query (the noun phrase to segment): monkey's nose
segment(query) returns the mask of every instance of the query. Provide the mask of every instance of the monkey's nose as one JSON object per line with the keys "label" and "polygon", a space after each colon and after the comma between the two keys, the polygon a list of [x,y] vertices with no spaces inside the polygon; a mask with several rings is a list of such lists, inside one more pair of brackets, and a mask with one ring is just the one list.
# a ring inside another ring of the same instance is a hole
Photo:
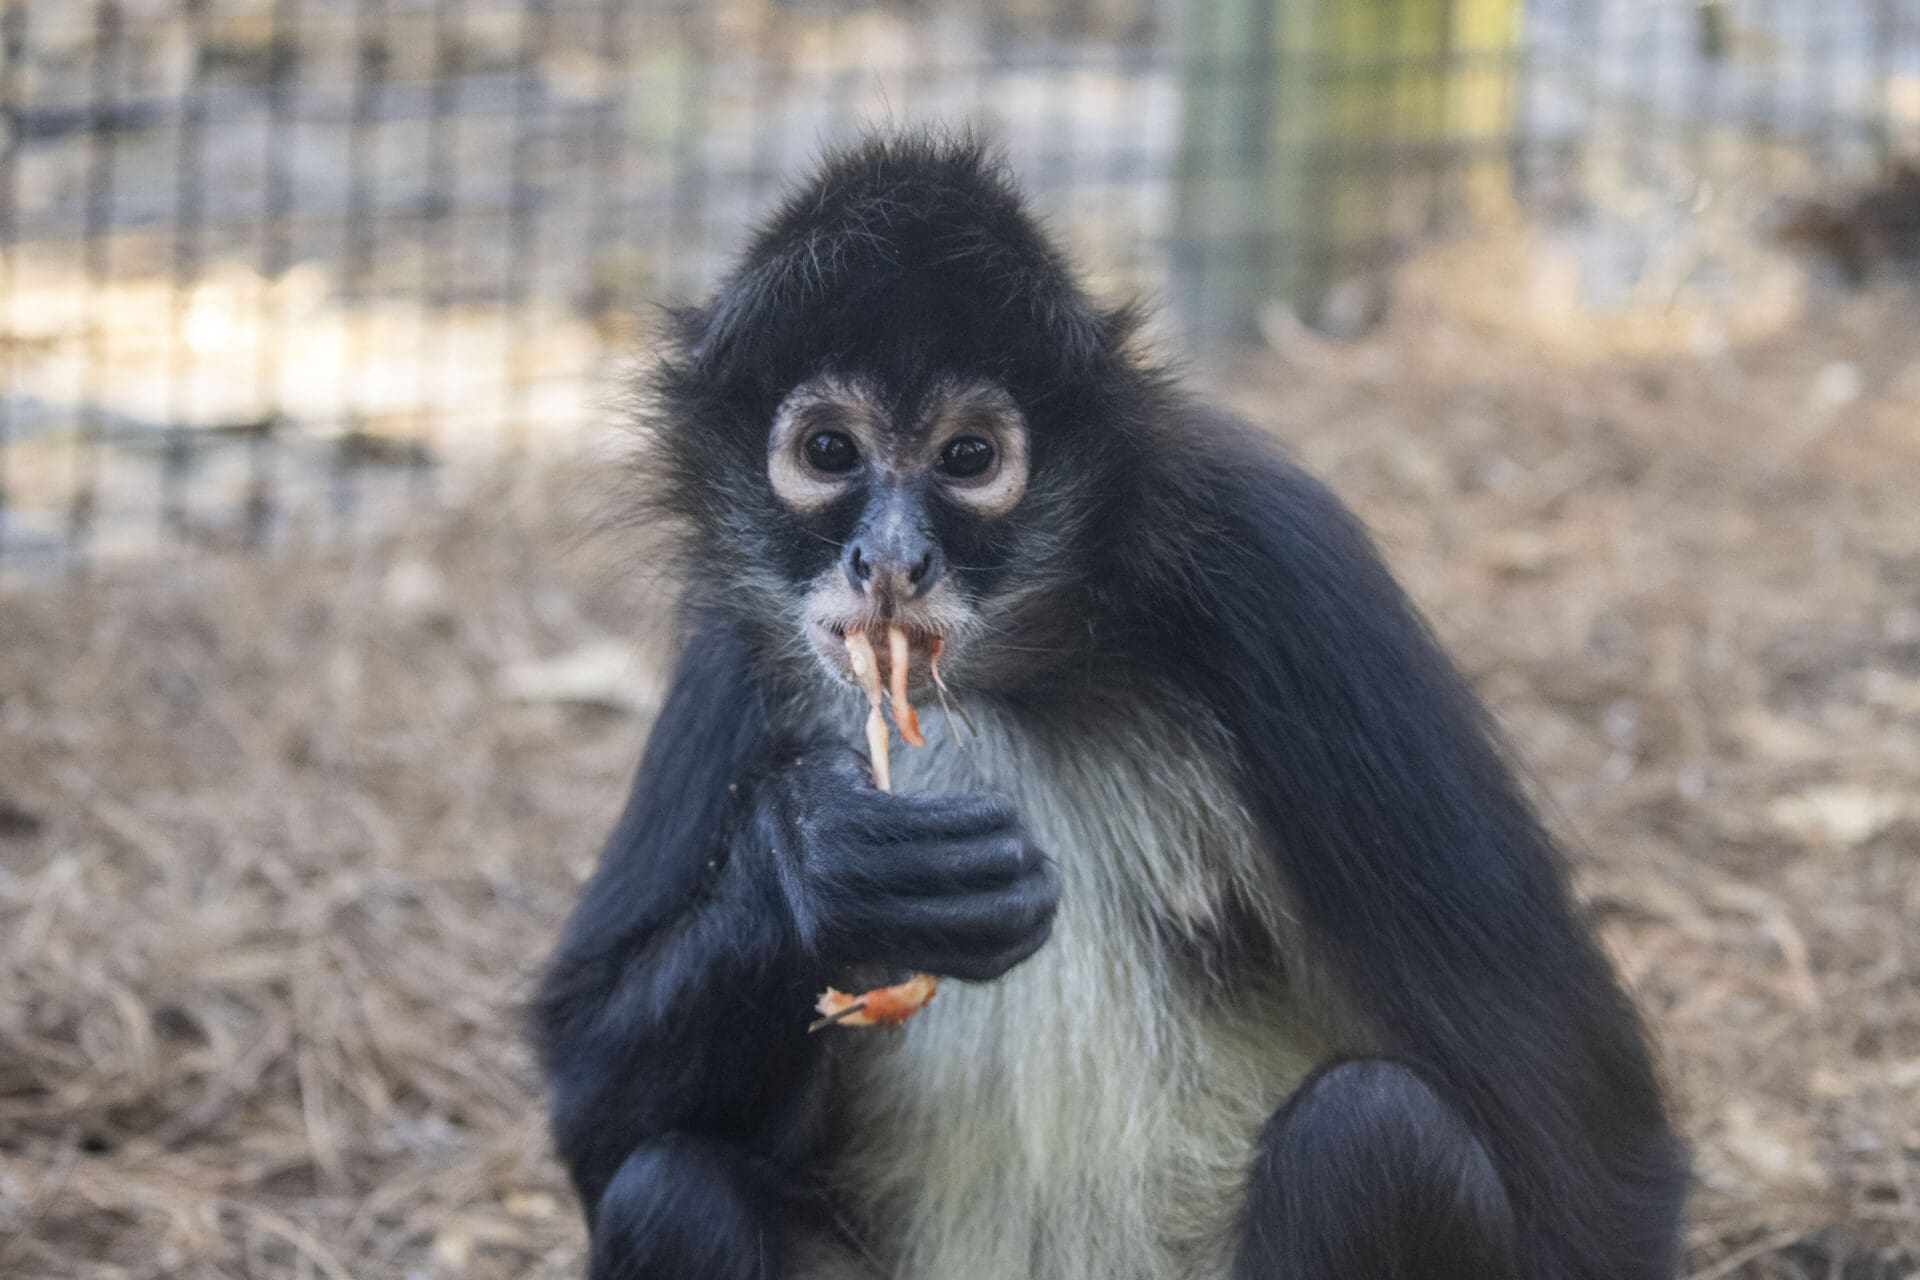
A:
{"label": "monkey's nose", "polygon": [[844,562],[847,578],[856,592],[884,600],[904,601],[917,598],[931,589],[941,572],[943,560],[938,547],[930,541],[915,540],[908,546],[876,545],[863,539],[850,544]]}

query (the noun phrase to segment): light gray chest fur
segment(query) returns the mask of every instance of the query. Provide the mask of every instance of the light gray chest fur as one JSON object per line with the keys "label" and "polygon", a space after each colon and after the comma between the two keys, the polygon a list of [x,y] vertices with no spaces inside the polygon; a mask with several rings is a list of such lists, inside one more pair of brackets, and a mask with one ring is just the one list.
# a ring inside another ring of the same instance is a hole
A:
{"label": "light gray chest fur", "polygon": [[1064,888],[1053,937],[1036,956],[993,985],[943,984],[937,999],[900,1032],[842,1030],[835,1113],[844,1125],[832,1173],[870,1252],[866,1273],[898,1280],[1213,1280],[1224,1275],[1256,1133],[1319,1056],[1315,1037],[1277,973],[1209,992],[1181,945],[1218,928],[1228,899],[1247,904],[1285,946],[1286,912],[1246,813],[1224,778],[1216,748],[1172,722],[1034,736],[1013,716],[986,716],[963,751],[936,710],[926,716],[927,749],[894,749],[895,790],[967,791],[990,787],[1011,793],[1037,842],[1058,861]]}

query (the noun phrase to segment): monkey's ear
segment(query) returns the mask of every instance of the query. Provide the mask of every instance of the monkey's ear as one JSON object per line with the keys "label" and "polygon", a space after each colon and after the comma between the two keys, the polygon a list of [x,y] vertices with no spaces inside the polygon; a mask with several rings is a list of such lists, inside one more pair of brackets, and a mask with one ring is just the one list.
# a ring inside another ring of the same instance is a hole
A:
{"label": "monkey's ear", "polygon": [[673,339],[694,371],[705,377],[722,378],[735,371],[740,354],[752,350],[769,336],[767,317],[777,312],[787,274],[787,262],[778,258],[748,267],[738,273],[706,303],[675,308],[668,314]]}
{"label": "monkey's ear", "polygon": [[1139,352],[1135,345],[1147,316],[1145,306],[1137,300],[1128,300],[1099,313],[1096,323],[1100,333],[1101,353],[1104,358],[1125,361]]}
{"label": "monkey's ear", "polygon": [[1063,288],[1057,277],[1028,293],[1028,304],[1036,332],[1033,341],[1016,344],[1020,359],[1040,385],[1060,386],[1104,378],[1120,362],[1125,361],[1143,315],[1133,302],[1102,312],[1071,284]]}
{"label": "monkey's ear", "polygon": [[1128,300],[1111,308],[1099,316],[1099,322],[1105,342],[1115,351],[1124,351],[1136,338],[1147,317],[1146,307],[1137,300]]}

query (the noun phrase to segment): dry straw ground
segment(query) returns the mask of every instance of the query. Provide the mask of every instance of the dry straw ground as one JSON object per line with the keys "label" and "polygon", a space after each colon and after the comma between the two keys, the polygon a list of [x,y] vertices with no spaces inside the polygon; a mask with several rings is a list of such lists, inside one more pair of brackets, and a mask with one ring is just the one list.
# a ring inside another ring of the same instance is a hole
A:
{"label": "dry straw ground", "polygon": [[[358,551],[106,570],[87,584],[18,585],[0,600],[0,1275],[28,1277],[556,1277],[578,1275],[580,1234],[538,1120],[515,1006],[618,802],[655,686],[621,679],[623,645],[657,623],[602,559],[566,551],[564,484],[501,490]],[[1920,344],[1910,292],[1833,301],[1820,321],[1749,341],[1670,350],[1663,333],[1591,326],[1523,337],[1448,302],[1499,263],[1418,271],[1388,331],[1339,349],[1277,330],[1277,352],[1238,371],[1236,393],[1355,501],[1503,719],[1575,854],[1580,887],[1656,1025],[1700,1169],[1687,1264],[1694,1277],[1887,1277],[1920,1273],[1920,463]]]}

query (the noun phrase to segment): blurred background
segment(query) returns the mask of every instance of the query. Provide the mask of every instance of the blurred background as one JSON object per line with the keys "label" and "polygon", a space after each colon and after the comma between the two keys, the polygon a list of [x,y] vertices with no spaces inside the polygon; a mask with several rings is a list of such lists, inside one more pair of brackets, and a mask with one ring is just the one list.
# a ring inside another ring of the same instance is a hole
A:
{"label": "blurred background", "polygon": [[1269,426],[1358,508],[1501,719],[1574,858],[1580,890],[1655,1024],[1700,1168],[1686,1269],[1693,1278],[1920,1276],[1920,0],[6,0],[0,8],[0,1276],[578,1276],[580,1230],[545,1142],[515,1010],[615,809],[658,696],[667,612],[644,549],[590,534],[617,483],[618,402],[669,301],[699,295],[791,177],[864,127],[976,124],[994,136],[1098,293],[1154,302],[1153,340],[1202,387]]}

